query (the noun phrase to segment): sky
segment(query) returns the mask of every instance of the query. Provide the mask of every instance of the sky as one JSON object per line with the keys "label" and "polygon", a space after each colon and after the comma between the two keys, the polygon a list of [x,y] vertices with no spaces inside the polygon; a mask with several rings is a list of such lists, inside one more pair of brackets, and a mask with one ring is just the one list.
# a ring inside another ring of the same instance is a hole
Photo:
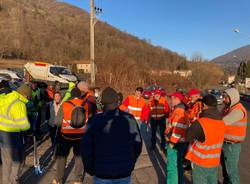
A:
{"label": "sky", "polygon": [[[160,46],[191,58],[193,54],[201,54],[204,58],[209,60],[226,53],[237,48],[250,44],[250,0],[95,0],[95,5],[102,8],[103,12],[98,18],[123,31],[125,31],[142,39],[147,39],[154,45]],[[75,5],[89,12],[89,0],[60,0]],[[240,31],[240,35],[233,31],[237,27]]]}

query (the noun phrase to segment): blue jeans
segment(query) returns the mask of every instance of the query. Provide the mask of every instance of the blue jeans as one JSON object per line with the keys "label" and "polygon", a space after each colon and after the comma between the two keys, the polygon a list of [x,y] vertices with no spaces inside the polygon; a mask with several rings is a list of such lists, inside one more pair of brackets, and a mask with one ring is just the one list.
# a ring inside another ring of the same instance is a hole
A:
{"label": "blue jeans", "polygon": [[131,184],[131,176],[128,177],[119,179],[103,179],[95,177],[94,178],[94,184]]}
{"label": "blue jeans", "polygon": [[201,167],[195,164],[193,164],[192,172],[192,176],[193,184],[217,184],[217,179],[218,167],[208,168]]}
{"label": "blue jeans", "polygon": [[233,144],[228,144],[224,143],[223,146],[222,150],[223,156],[222,164],[223,168],[223,175],[224,179],[223,183],[226,184],[240,184],[240,179],[238,165],[241,149],[241,143]]}

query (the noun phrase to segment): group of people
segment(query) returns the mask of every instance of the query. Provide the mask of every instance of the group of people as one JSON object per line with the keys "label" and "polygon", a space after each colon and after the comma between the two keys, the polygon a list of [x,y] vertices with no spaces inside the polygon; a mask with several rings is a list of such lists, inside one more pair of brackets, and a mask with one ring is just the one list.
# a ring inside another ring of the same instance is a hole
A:
{"label": "group of people", "polygon": [[154,151],[157,147],[157,131],[160,130],[160,149],[166,156],[166,183],[173,184],[184,184],[184,171],[183,164],[185,159],[191,163],[193,183],[217,183],[218,166],[221,164],[223,168],[224,183],[239,184],[238,162],[242,143],[246,136],[247,112],[240,102],[239,92],[233,88],[225,90],[223,94],[224,100],[224,108],[221,112],[217,106],[217,100],[211,93],[202,97],[200,90],[192,89],[186,94],[176,91],[166,98],[163,94],[161,89],[157,88],[152,92],[152,96],[148,100],[143,98],[143,87],[137,87],[134,94],[130,95],[123,100],[122,94],[109,87],[101,91],[99,87],[91,91],[87,82],[82,81],[76,84],[69,83],[68,89],[63,91],[56,86],[49,86],[45,88],[39,88],[36,83],[22,85],[15,90],[11,90],[7,83],[2,81],[0,85],[0,141],[3,170],[3,184],[8,183],[12,184],[18,183],[21,171],[25,158],[25,137],[40,134],[40,124],[47,119],[52,148],[56,165],[56,172],[52,184],[59,184],[64,182],[64,173],[69,153],[73,149],[75,164],[74,176],[75,184],[82,183],[85,173],[92,174],[95,184],[131,184],[131,174],[134,169],[137,160],[142,150],[143,141],[140,128],[145,125],[151,129],[151,143],[150,150]]}
{"label": "group of people", "polygon": [[165,97],[161,96],[162,92],[159,88],[154,90],[151,98],[147,102],[142,96],[143,92],[142,88],[137,88],[134,95],[131,95],[126,98],[120,108],[132,114],[141,123],[145,123],[151,126],[151,150],[155,150],[157,128],[159,125],[161,141],[161,149],[166,155],[167,160],[166,165],[166,183],[173,184],[184,184],[184,174],[183,161],[186,160],[190,163],[192,171],[192,182],[195,184],[208,184],[217,183],[218,168],[221,163],[223,170],[223,183],[228,184],[240,184],[238,164],[241,150],[241,144],[244,140],[246,136],[247,120],[247,111],[240,102],[240,96],[238,90],[234,88],[226,89],[223,93],[224,103],[219,107],[215,96],[211,94],[201,95],[201,91],[197,89],[192,89],[186,94],[177,91],[169,95],[169,102]]}

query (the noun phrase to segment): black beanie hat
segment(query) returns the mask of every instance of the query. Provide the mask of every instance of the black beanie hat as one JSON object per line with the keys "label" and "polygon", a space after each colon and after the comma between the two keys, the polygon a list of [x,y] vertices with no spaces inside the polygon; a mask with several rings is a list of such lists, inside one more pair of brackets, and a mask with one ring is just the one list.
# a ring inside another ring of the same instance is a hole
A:
{"label": "black beanie hat", "polygon": [[0,90],[8,88],[10,88],[9,83],[7,80],[2,80],[0,83]]}
{"label": "black beanie hat", "polygon": [[80,92],[79,88],[75,87],[77,88],[73,88],[71,92],[71,98],[80,98],[81,96],[81,90]]}
{"label": "black beanie hat", "polygon": [[216,107],[217,105],[217,100],[215,96],[210,94],[207,94],[204,98],[203,96],[202,102],[208,106],[212,107]]}
{"label": "black beanie hat", "polygon": [[110,104],[117,103],[119,98],[118,95],[118,94],[113,88],[109,87],[108,87],[104,89],[101,96],[101,103],[104,104]]}

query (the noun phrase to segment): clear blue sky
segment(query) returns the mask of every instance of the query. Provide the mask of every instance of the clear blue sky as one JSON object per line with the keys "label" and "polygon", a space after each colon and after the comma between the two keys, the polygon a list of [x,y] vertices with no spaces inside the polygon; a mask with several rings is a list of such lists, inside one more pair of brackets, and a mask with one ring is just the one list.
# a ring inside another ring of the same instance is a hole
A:
{"label": "clear blue sky", "polygon": [[[237,34],[233,32],[233,28],[239,27],[242,33],[250,34],[250,0],[95,0],[95,5],[103,8],[103,13],[100,17],[100,19],[116,27],[133,35],[150,40],[152,44],[164,47],[181,54],[184,54],[188,57],[197,52],[202,54],[205,59],[212,59],[227,52],[245,45],[250,44],[250,39],[243,35]],[[88,11],[89,11],[89,0],[63,0],[63,1],[80,7]]]}

